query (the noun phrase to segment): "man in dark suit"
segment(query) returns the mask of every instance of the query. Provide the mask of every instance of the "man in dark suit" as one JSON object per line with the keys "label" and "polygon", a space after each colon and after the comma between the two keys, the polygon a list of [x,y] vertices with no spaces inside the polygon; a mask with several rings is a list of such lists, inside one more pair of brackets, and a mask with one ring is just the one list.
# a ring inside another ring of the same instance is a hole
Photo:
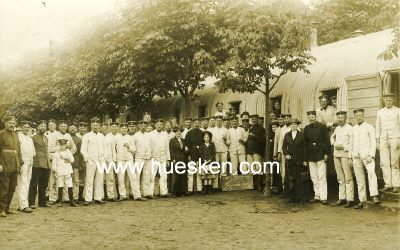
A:
{"label": "man in dark suit", "polygon": [[48,149],[48,140],[45,135],[46,127],[46,121],[39,121],[37,124],[37,134],[32,137],[36,153],[33,160],[32,172],[32,176],[29,189],[29,204],[30,208],[36,208],[35,203],[36,197],[38,192],[39,207],[51,207],[46,200],[46,190],[48,186],[49,179],[51,166],[50,163],[50,159]]}
{"label": "man in dark suit", "polygon": [[307,164],[304,159],[304,138],[302,132],[298,131],[298,124],[301,124],[299,120],[292,118],[290,122],[291,131],[286,133],[284,137],[282,148],[285,158],[287,165],[286,169],[287,171],[286,173],[288,185],[288,190],[289,202],[304,202],[306,197],[305,196],[305,185],[302,179],[302,173],[305,172],[305,168]]}
{"label": "man in dark suit", "polygon": [[15,212],[10,210],[10,206],[17,183],[17,177],[21,167],[23,163],[20,146],[20,143],[17,135],[14,131],[16,124],[16,118],[12,116],[8,116],[4,118],[5,125],[5,129],[0,131],[0,217],[6,217],[6,214],[15,214]]}
{"label": "man in dark suit", "polygon": [[[173,178],[172,176],[174,186],[172,190],[173,190],[174,194],[178,196],[184,196],[187,191],[187,173],[186,169],[187,159],[187,154],[186,149],[187,149],[185,141],[181,138],[181,134],[184,130],[174,126],[173,131],[175,133],[175,137],[170,140],[169,145],[170,154],[171,162],[173,162]],[[183,170],[181,166],[185,166],[185,172]],[[178,172],[176,171],[177,164],[178,162]]]}
{"label": "man in dark suit", "polygon": [[325,125],[321,123],[316,120],[316,111],[307,111],[307,117],[310,123],[310,124],[306,126],[304,130],[305,150],[305,160],[309,163],[310,175],[313,184],[315,196],[312,202],[321,201],[323,205],[327,205],[327,190],[326,163],[330,149],[330,142],[328,129]]}
{"label": "man in dark suit", "polygon": [[[198,170],[199,154],[199,149],[201,144],[203,140],[203,131],[201,131],[200,126],[200,120],[201,119],[197,118],[193,120],[193,128],[187,133],[185,137],[185,141],[189,150],[188,155],[189,155],[189,159],[187,160],[191,161],[196,162],[196,166]],[[193,191],[194,177],[192,174],[188,174],[188,192],[192,192]],[[196,184],[197,192],[201,192],[202,190],[202,184],[201,179],[199,174],[196,174]]]}

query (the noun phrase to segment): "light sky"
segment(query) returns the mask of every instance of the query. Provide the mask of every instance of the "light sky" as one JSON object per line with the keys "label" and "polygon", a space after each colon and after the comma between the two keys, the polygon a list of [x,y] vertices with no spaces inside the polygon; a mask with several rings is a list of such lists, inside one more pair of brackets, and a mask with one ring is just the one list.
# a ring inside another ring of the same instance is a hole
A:
{"label": "light sky", "polygon": [[[72,31],[76,32],[83,23],[88,21],[95,16],[100,16],[115,9],[116,4],[126,0],[0,0],[0,68],[5,69],[19,64],[23,59],[39,53],[50,53],[50,41],[55,46],[62,47],[62,44],[68,41],[74,33]],[[312,0],[301,0],[307,4]],[[136,0],[127,0],[131,2]]]}

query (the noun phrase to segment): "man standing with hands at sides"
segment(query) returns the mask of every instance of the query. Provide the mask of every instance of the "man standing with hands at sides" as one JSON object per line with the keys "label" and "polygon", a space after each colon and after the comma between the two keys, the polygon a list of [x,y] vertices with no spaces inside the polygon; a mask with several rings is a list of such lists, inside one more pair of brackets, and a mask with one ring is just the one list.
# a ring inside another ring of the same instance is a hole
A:
{"label": "man standing with hands at sides", "polygon": [[146,125],[144,121],[139,121],[138,124],[139,131],[134,134],[133,139],[133,144],[136,150],[135,153],[135,161],[139,168],[142,166],[142,171],[143,175],[140,183],[140,173],[138,173],[138,180],[136,185],[138,185],[140,191],[140,184],[141,184],[145,198],[143,198],[137,200],[146,200],[146,198],[153,198],[153,194],[152,194],[150,189],[151,169],[151,161],[150,163],[151,156],[151,152],[149,135],[145,132],[146,128]]}
{"label": "man standing with hands at sides", "polygon": [[228,137],[230,142],[229,147],[230,161],[231,159],[232,165],[232,175],[237,175],[238,173],[238,168],[241,162],[247,161],[246,160],[245,144],[247,140],[247,139],[245,135],[246,134],[244,128],[238,126],[238,119],[236,116],[231,118],[231,122],[232,126],[228,131]]}
{"label": "man standing with hands at sides", "polygon": [[36,207],[35,205],[37,193],[38,193],[38,199],[39,207],[50,207],[46,200],[46,191],[48,186],[51,166],[50,161],[50,156],[48,148],[48,138],[44,135],[46,131],[46,121],[37,121],[37,133],[32,138],[35,149],[36,154],[33,159],[32,176],[29,188],[29,202],[30,208],[35,209]]}
{"label": "man standing with hands at sides", "polygon": [[[212,131],[212,141],[215,145],[216,151],[216,160],[220,165],[221,166],[227,162],[228,146],[230,143],[229,138],[228,129],[223,126],[223,117],[221,116],[217,116],[216,119],[216,125],[217,125]],[[212,184],[214,189],[218,188],[219,186],[220,177],[222,176],[226,176],[226,171],[225,169],[221,169],[221,171],[220,176],[215,179]]]}
{"label": "man standing with hands at sides", "polygon": [[[79,196],[78,194],[79,200],[84,201],[84,187],[85,183],[84,182],[86,178],[86,166],[84,160],[82,163],[82,167],[79,172],[79,181],[80,179],[79,186]],[[78,133],[76,134],[77,136],[78,137],[82,139],[83,137],[87,132],[87,123],[82,121],[78,123]]]}
{"label": "man standing with hands at sides", "polygon": [[128,133],[131,137],[132,136],[137,132],[136,128],[137,122],[135,121],[129,121],[127,122],[128,128]]}
{"label": "man standing with hands at sides", "polygon": [[16,186],[17,182],[17,176],[20,171],[20,169],[24,163],[22,158],[20,145],[17,134],[13,131],[16,125],[16,118],[13,116],[7,116],[4,120],[5,125],[5,129],[0,131],[0,217],[6,217],[6,214],[15,214],[15,212],[10,210],[10,206]]}
{"label": "man standing with hands at sides", "polygon": [[[185,140],[187,146],[189,150],[188,155],[188,161],[191,162],[191,161],[196,163],[197,172],[196,175],[196,186],[197,192],[201,192],[202,190],[202,183],[201,178],[198,172],[199,168],[199,156],[200,158],[199,151],[200,145],[202,144],[203,138],[203,133],[200,128],[200,120],[201,119],[198,118],[194,119],[193,127],[187,134]],[[189,173],[188,174],[188,195],[191,195],[193,191],[194,185],[194,178],[193,174]]]}
{"label": "man standing with hands at sides", "polygon": [[331,137],[331,143],[334,148],[334,163],[338,181],[339,185],[339,200],[331,206],[335,206],[346,205],[343,207],[350,208],[354,203],[354,185],[352,172],[350,164],[351,158],[349,155],[349,150],[352,134],[352,126],[347,123],[347,112],[343,111],[340,111],[336,113],[338,125],[335,130]]}
{"label": "man standing with hands at sides", "polygon": [[383,94],[383,98],[385,107],[379,110],[377,114],[376,125],[376,139],[377,149],[380,150],[380,164],[382,169],[385,186],[382,191],[392,191],[396,193],[400,192],[400,171],[399,167],[400,147],[400,109],[393,105],[394,94],[390,93]]}
{"label": "man standing with hands at sides", "polygon": [[75,145],[77,149],[77,151],[73,154],[74,158],[74,162],[72,164],[73,171],[72,175],[73,187],[73,191],[74,201],[77,202],[79,197],[79,180],[80,182],[79,173],[83,164],[83,157],[80,151],[81,151],[82,139],[75,134],[78,132],[78,128],[77,124],[71,124],[68,129],[69,134],[70,134]]}
{"label": "man standing with hands at sides", "polygon": [[104,136],[99,132],[100,128],[100,119],[94,117],[91,121],[91,127],[92,131],[84,135],[82,142],[81,152],[84,158],[86,166],[85,190],[84,195],[85,201],[84,205],[90,205],[93,199],[93,192],[94,196],[95,203],[100,204],[106,204],[102,200],[104,177],[104,173],[97,170],[97,163],[101,165],[105,160],[105,155]]}
{"label": "man standing with hands at sides", "polygon": [[22,159],[24,163],[21,168],[20,172],[18,175],[17,186],[19,201],[19,210],[26,213],[31,213],[32,210],[29,206],[28,198],[29,186],[31,178],[32,170],[33,158],[36,154],[32,138],[30,137],[29,133],[31,129],[31,122],[27,121],[21,121],[20,124],[22,128],[22,132],[18,133],[18,136],[20,143]]}
{"label": "man standing with hands at sides", "polygon": [[[117,133],[118,129],[118,123],[114,122],[110,122],[110,133],[108,133],[105,137],[105,157],[106,163],[109,167],[110,162],[115,162],[113,163],[117,164],[116,153],[116,141],[118,137],[119,134]],[[105,177],[106,185],[107,200],[111,202],[115,202],[116,200],[117,195],[115,181],[115,173],[113,168],[111,168],[109,172],[104,174],[107,176]]]}
{"label": "man standing with hands at sides", "polygon": [[352,158],[353,165],[358,188],[358,194],[360,202],[354,209],[361,209],[365,207],[367,199],[366,190],[366,182],[365,178],[364,167],[367,169],[368,177],[369,191],[374,203],[379,204],[377,177],[375,171],[375,163],[374,159],[376,150],[376,145],[375,132],[373,126],[364,121],[364,109],[357,109],[353,111],[355,118],[357,124],[352,127],[352,139],[350,143],[350,149],[349,154]]}
{"label": "man standing with hands at sides", "polygon": [[315,195],[311,202],[321,201],[322,204],[327,205],[327,187],[326,166],[326,162],[328,159],[330,144],[328,130],[326,126],[316,121],[316,111],[307,111],[307,117],[310,123],[309,125],[305,126],[304,131],[305,153],[305,161],[307,161],[309,165],[310,171],[310,176],[313,183],[314,191]]}
{"label": "man standing with hands at sides", "polygon": [[151,180],[150,184],[151,184],[150,188],[154,190],[154,179],[158,169],[160,176],[159,182],[160,190],[160,197],[168,197],[167,173],[167,167],[170,163],[170,159],[169,140],[168,136],[163,130],[162,132],[163,126],[163,119],[157,119],[155,125],[157,128],[150,133],[150,138],[151,156],[153,160],[152,173]]}

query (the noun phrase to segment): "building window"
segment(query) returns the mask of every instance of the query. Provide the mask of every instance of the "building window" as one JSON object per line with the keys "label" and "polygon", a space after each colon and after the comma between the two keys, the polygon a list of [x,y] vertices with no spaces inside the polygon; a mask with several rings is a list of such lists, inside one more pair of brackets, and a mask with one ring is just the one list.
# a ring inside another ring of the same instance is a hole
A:
{"label": "building window", "polygon": [[271,101],[272,111],[275,115],[277,117],[281,114],[282,110],[281,112],[281,103],[282,97],[280,96],[278,97],[271,98]]}
{"label": "building window", "polygon": [[329,98],[329,105],[334,106],[332,107],[337,108],[337,89],[331,89],[329,90],[325,90],[321,91],[321,95],[327,95]]}
{"label": "building window", "polygon": [[203,106],[199,106],[198,111],[198,116],[199,118],[206,117],[206,107],[208,106],[204,105],[201,105]]}
{"label": "building window", "polygon": [[236,101],[234,102],[230,102],[229,115],[231,116],[240,114],[241,110],[240,111],[240,106],[241,102],[240,101]]}
{"label": "building window", "polygon": [[400,99],[399,101],[400,95],[400,72],[395,72],[390,74],[390,92],[394,94],[395,96],[394,101],[394,105],[398,107],[399,107],[400,103]]}

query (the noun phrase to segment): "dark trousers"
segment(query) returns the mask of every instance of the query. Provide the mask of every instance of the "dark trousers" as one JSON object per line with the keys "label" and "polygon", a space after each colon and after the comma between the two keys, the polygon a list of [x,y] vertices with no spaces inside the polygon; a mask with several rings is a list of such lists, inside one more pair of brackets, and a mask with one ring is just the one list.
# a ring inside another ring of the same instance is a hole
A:
{"label": "dark trousers", "polygon": [[1,172],[0,175],[0,212],[7,211],[8,211],[16,188],[17,183],[17,179],[18,173],[16,172]]}
{"label": "dark trousers", "polygon": [[50,171],[49,169],[42,168],[38,168],[34,167],[33,169],[32,167],[32,175],[30,184],[29,189],[29,206],[35,205],[35,201],[38,193],[39,206],[43,206],[46,202],[46,190],[48,186]]}
{"label": "dark trousers", "polygon": [[301,201],[301,200],[305,201],[306,199],[306,182],[305,182],[303,173],[304,173],[306,169],[307,168],[302,165],[302,162],[299,162],[287,161],[288,165],[286,169],[286,177],[285,177],[287,185],[285,188],[287,187],[287,193],[290,199],[294,201]]}

